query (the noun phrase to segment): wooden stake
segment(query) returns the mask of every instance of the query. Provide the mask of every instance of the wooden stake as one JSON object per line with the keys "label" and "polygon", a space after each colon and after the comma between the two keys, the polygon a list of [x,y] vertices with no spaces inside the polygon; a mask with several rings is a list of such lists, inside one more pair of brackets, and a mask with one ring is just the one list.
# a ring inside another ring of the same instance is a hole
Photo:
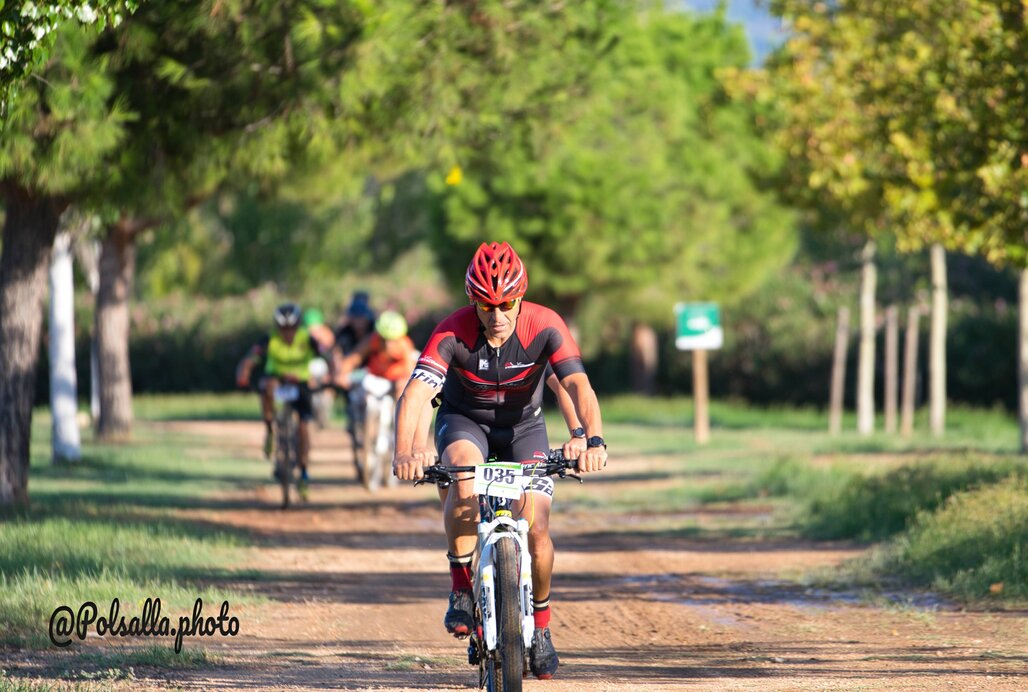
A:
{"label": "wooden stake", "polygon": [[830,389],[830,399],[829,432],[833,435],[839,434],[842,428],[842,424],[845,378],[845,369],[849,338],[849,327],[850,315],[848,307],[843,306],[839,308]]}
{"label": "wooden stake", "polygon": [[904,369],[900,434],[904,437],[910,437],[913,431],[918,354],[919,324],[920,312],[917,307],[911,307],[908,311],[908,321],[905,338]]}
{"label": "wooden stake", "polygon": [[709,440],[710,435],[708,402],[709,398],[709,389],[707,359],[707,351],[697,348],[693,353],[694,396],[695,414],[695,439],[698,444],[706,444]]}
{"label": "wooden stake", "polygon": [[885,356],[885,377],[884,426],[887,433],[895,433],[897,428],[898,369],[898,310],[896,306],[889,306],[886,311]]}

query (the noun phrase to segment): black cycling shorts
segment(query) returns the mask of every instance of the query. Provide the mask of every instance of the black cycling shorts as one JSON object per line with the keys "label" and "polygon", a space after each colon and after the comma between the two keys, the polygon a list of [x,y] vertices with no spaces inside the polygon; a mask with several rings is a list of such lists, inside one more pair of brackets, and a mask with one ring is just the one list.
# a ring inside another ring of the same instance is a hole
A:
{"label": "black cycling shorts", "polygon": [[441,455],[447,446],[458,440],[468,440],[477,446],[486,461],[492,455],[499,461],[515,461],[523,463],[545,458],[549,448],[549,442],[544,419],[541,413],[521,421],[512,427],[495,427],[478,423],[447,405],[444,401],[436,416],[436,447]]}

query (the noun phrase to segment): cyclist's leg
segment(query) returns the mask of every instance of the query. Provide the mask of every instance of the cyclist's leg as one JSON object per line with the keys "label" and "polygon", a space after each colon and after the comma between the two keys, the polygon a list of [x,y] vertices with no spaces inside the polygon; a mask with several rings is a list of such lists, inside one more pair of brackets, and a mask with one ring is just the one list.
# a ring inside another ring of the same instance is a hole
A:
{"label": "cyclist's leg", "polygon": [[262,418],[266,424],[270,427],[274,417],[274,392],[278,382],[277,378],[270,376],[264,376],[259,380],[258,387],[261,400]]}
{"label": "cyclist's leg", "polygon": [[[451,577],[451,591],[448,609],[444,618],[444,627],[455,636],[467,636],[474,625],[471,566],[476,540],[477,501],[473,495],[473,481],[463,481],[454,484],[442,495],[444,519],[448,545],[447,555]],[[448,414],[442,409],[437,418],[436,440],[437,448],[442,450],[442,462],[448,465],[474,465],[483,461],[487,448],[486,436],[481,427],[460,414]]]}
{"label": "cyclist's leg", "polygon": [[274,392],[277,385],[277,379],[269,376],[264,376],[259,380],[257,385],[261,400],[262,418],[265,425],[265,436],[263,446],[263,453],[266,459],[270,459],[273,445],[274,396]]}
{"label": "cyclist's leg", "polygon": [[299,399],[294,404],[299,417],[298,436],[298,463],[302,473],[302,477],[306,480],[309,460],[310,442],[310,428],[309,424],[313,417],[312,395],[308,387],[301,387]]}
{"label": "cyclist's leg", "polygon": [[[554,558],[554,551],[549,529],[549,520],[554,488],[553,478],[539,477],[534,479],[515,508],[520,517],[529,521],[529,550],[532,560],[533,598],[537,605],[537,615],[547,615],[547,622],[541,626],[548,625],[548,605]],[[549,444],[544,421],[540,415],[518,425],[515,429],[510,451],[510,458],[524,463],[532,459],[545,459]]]}
{"label": "cyclist's leg", "polygon": [[[488,452],[488,445],[486,433],[479,424],[460,414],[443,408],[436,418],[436,447],[441,451],[442,462],[447,465],[477,465],[484,460]],[[473,552],[476,543],[477,499],[473,492],[473,481],[469,479],[453,484],[446,493],[443,510],[449,550],[452,555],[465,555]]]}

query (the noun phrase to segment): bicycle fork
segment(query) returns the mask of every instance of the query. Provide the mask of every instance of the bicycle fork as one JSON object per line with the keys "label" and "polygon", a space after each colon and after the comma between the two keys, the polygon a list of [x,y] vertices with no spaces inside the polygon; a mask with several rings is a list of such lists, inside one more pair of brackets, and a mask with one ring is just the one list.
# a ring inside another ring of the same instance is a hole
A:
{"label": "bicycle fork", "polygon": [[531,558],[528,547],[528,521],[523,519],[515,520],[506,516],[500,516],[495,519],[478,525],[479,543],[482,547],[475,582],[475,594],[482,617],[482,637],[485,650],[490,653],[497,649],[496,571],[494,559],[495,545],[502,540],[516,540],[520,564],[519,583],[519,595],[523,642],[526,649],[531,646],[534,633],[534,621]]}

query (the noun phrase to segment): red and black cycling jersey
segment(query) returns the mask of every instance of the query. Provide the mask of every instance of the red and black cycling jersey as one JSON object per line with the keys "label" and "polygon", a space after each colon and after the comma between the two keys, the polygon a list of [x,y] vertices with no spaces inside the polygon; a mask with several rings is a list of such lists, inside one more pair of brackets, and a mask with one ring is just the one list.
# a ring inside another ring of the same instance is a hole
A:
{"label": "red and black cycling jersey", "polygon": [[550,364],[559,379],[584,371],[581,355],[563,320],[553,311],[537,304],[522,301],[514,333],[498,348],[489,346],[474,306],[465,307],[453,313],[437,326],[423,351],[412,376],[436,388],[441,386],[444,405],[462,413],[480,424],[506,427],[537,414],[541,405],[546,363]]}

